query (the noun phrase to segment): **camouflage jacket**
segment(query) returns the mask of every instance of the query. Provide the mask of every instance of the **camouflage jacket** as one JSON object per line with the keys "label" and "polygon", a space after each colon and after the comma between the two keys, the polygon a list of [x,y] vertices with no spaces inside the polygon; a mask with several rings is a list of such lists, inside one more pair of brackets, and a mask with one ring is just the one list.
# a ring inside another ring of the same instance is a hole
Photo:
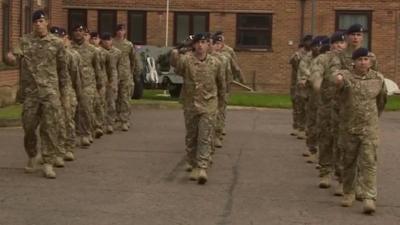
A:
{"label": "camouflage jacket", "polygon": [[297,85],[297,76],[299,65],[301,60],[307,53],[306,51],[302,50],[298,50],[290,57],[289,64],[290,64],[292,68],[291,79],[291,86],[294,87]]}
{"label": "camouflage jacket", "polygon": [[101,69],[99,56],[98,51],[95,47],[85,42],[80,45],[76,43],[72,43],[72,48],[78,52],[81,57],[81,62],[80,66],[82,86],[82,89],[90,88],[94,90],[101,84],[97,82],[101,80],[100,75],[101,77]]}
{"label": "camouflage jacket", "polygon": [[132,80],[134,75],[137,71],[138,70],[137,65],[138,67],[135,54],[135,50],[134,46],[131,42],[126,39],[122,40],[113,39],[113,46],[120,50],[122,54],[121,57],[120,67],[121,72],[119,75],[119,79],[122,80]]}
{"label": "camouflage jacket", "polygon": [[13,52],[21,61],[20,93],[23,100],[25,96],[31,95],[30,96],[34,95],[44,99],[50,95],[64,95],[68,84],[67,66],[66,59],[66,51],[63,42],[57,37],[51,34],[49,34],[42,38],[38,37],[31,33],[21,37],[18,44],[14,47]]}
{"label": "camouflage jacket", "polygon": [[386,102],[387,93],[383,75],[371,69],[366,75],[359,75],[353,70],[341,70],[334,73],[335,77],[338,74],[342,74],[344,83],[339,90],[341,103],[340,106],[340,119],[341,117],[340,129],[345,132],[352,134],[363,135],[372,135],[376,134],[378,127],[378,117],[384,109]]}
{"label": "camouflage jacket", "polygon": [[106,64],[107,84],[107,89],[111,88],[112,90],[116,92],[118,87],[118,77],[120,73],[120,67],[122,52],[118,49],[114,47],[113,46],[110,50],[106,50],[107,52],[105,66]]}
{"label": "camouflage jacket", "polygon": [[314,65],[316,62],[316,58],[318,57],[313,57],[312,53],[310,52],[309,52],[302,58],[299,64],[299,66],[297,74],[297,80],[298,84],[301,81],[306,81],[306,86],[304,87],[300,87],[296,90],[297,92],[296,94],[303,97],[306,97],[310,95],[311,87],[311,69]]}
{"label": "camouflage jacket", "polygon": [[199,60],[190,52],[183,54],[179,54],[176,63],[172,63],[175,65],[176,73],[183,76],[184,81],[182,89],[183,104],[184,110],[200,113],[216,113],[218,109],[218,106],[222,106],[225,101],[226,86],[225,83],[222,65],[219,60],[215,57],[208,55],[204,61]]}
{"label": "camouflage jacket", "polygon": [[222,67],[223,74],[225,82],[226,90],[228,94],[230,91],[230,85],[233,80],[232,70],[231,69],[231,60],[230,56],[224,53],[219,53],[215,52],[211,54],[213,56],[220,60]]}
{"label": "camouflage jacket", "polygon": [[66,47],[67,57],[67,63],[69,79],[68,92],[72,98],[78,98],[81,94],[81,77],[80,68],[81,58],[78,52],[73,49],[69,47]]}
{"label": "camouflage jacket", "polygon": [[310,80],[312,82],[314,89],[318,89],[319,91],[321,101],[327,103],[334,99],[336,92],[336,85],[335,81],[331,79],[334,72],[341,69],[340,65],[338,65],[333,61],[338,60],[338,53],[332,52],[330,51],[325,53],[318,56],[315,60],[311,67],[311,71]]}
{"label": "camouflage jacket", "polygon": [[245,82],[243,75],[238,63],[238,59],[236,54],[234,50],[230,46],[226,45],[225,44],[222,50],[222,53],[228,56],[228,55],[230,56],[230,60],[231,68],[233,79],[243,83]]}
{"label": "camouflage jacket", "polygon": [[101,88],[104,88],[106,84],[107,80],[106,65],[106,60],[108,52],[104,48],[100,47],[96,47],[96,49],[98,53],[99,64],[100,68],[99,73],[100,71],[100,75],[96,77],[100,80],[98,80],[96,81],[98,85],[97,86]]}

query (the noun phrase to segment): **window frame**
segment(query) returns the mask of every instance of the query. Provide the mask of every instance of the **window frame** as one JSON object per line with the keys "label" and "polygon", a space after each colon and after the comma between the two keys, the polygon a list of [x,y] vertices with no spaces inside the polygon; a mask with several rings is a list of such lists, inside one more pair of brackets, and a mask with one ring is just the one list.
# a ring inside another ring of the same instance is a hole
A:
{"label": "window frame", "polygon": [[104,31],[101,30],[101,20],[100,20],[102,12],[103,13],[112,13],[113,21],[113,25],[111,33],[113,36],[115,33],[115,32],[117,25],[117,10],[98,10],[97,15],[97,29],[100,36]]}
{"label": "window frame", "polygon": [[[147,12],[145,11],[139,11],[129,10],[128,13],[128,18],[127,16],[128,21],[127,26],[128,24],[127,36],[129,41],[130,40],[133,44],[138,45],[146,45],[147,43]],[[130,36],[131,22],[131,15],[136,15],[134,14],[138,15],[140,15],[139,14],[143,16],[143,29],[142,38],[143,42],[134,42]]]}
{"label": "window frame", "polygon": [[[236,16],[236,48],[238,49],[249,50],[253,49],[260,50],[265,50],[272,51],[273,35],[273,18],[274,14],[272,13],[237,13]],[[240,35],[242,31],[250,31],[267,32],[267,37],[270,40],[267,39],[268,44],[264,46],[258,45],[244,45],[240,43]],[[263,28],[248,28],[240,27],[240,17],[242,17],[243,16],[267,16],[268,22],[269,27]]]}
{"label": "window frame", "polygon": [[28,33],[32,32],[32,18],[31,20],[33,9],[33,4],[31,0],[25,0],[23,3],[23,9],[24,11],[22,12],[24,16],[24,33]]}
{"label": "window frame", "polygon": [[[4,59],[10,50],[11,48],[10,42],[11,40],[11,31],[10,27],[11,19],[11,10],[12,0],[7,0],[5,1],[1,1],[2,10],[1,8],[2,14],[2,40],[2,56]],[[6,16],[7,15],[7,20],[5,20]],[[7,9],[7,13],[6,15],[5,13]]]}
{"label": "window frame", "polygon": [[189,17],[189,35],[192,34],[194,34],[193,31],[194,28],[193,19],[195,15],[204,15],[206,19],[205,24],[205,32],[209,32],[210,26],[210,14],[207,12],[175,12],[174,15],[174,28],[173,39],[174,45],[177,45],[178,43],[178,39],[177,41],[178,36],[177,33],[178,29],[177,24],[178,26],[178,16],[181,15],[188,15]]}
{"label": "window frame", "polygon": [[82,14],[85,19],[83,22],[83,25],[87,26],[88,19],[87,16],[87,10],[85,9],[69,9],[68,12],[68,30],[70,34],[74,25],[72,23],[71,11],[72,13],[73,11],[82,13]]}
{"label": "window frame", "polygon": [[370,10],[336,10],[335,13],[335,30],[338,31],[342,31],[346,32],[348,30],[343,29],[339,29],[339,19],[341,15],[352,15],[350,16],[359,15],[365,15],[367,16],[367,20],[368,26],[363,28],[366,28],[366,32],[363,33],[368,33],[368,49],[372,50],[371,49],[372,37],[372,11]]}

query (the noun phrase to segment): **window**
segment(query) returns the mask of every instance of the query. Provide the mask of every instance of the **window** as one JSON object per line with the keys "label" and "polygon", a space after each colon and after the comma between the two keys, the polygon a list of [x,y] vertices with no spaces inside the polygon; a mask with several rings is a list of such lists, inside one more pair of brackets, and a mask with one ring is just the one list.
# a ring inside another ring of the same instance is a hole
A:
{"label": "window", "polygon": [[98,12],[98,30],[99,34],[101,34],[107,32],[113,34],[116,28],[117,16],[116,11],[110,10],[101,10],[99,11]]}
{"label": "window", "polygon": [[86,26],[87,26],[87,12],[86,10],[78,9],[70,9],[68,12],[68,29],[70,33],[72,29],[72,28],[78,24],[82,24]]}
{"label": "window", "polygon": [[3,0],[2,3],[2,25],[3,29],[2,42],[2,52],[4,58],[10,50],[10,0]]}
{"label": "window", "polygon": [[339,31],[345,31],[352,25],[357,23],[363,25],[366,30],[364,34],[364,47],[370,49],[371,45],[371,23],[372,15],[371,11],[336,11],[336,30]]}
{"label": "window", "polygon": [[205,32],[209,31],[209,14],[207,13],[175,13],[174,36],[174,43],[176,44],[186,39],[189,35],[194,34],[201,32]]}
{"label": "window", "polygon": [[24,3],[24,22],[24,33],[30,33],[32,30],[32,1],[30,0],[25,0]]}
{"label": "window", "polygon": [[146,43],[146,12],[130,11],[128,14],[128,38],[132,43],[141,45],[145,45]]}
{"label": "window", "polygon": [[237,47],[242,48],[268,49],[272,49],[272,47],[272,14],[237,14],[237,39],[236,41]]}

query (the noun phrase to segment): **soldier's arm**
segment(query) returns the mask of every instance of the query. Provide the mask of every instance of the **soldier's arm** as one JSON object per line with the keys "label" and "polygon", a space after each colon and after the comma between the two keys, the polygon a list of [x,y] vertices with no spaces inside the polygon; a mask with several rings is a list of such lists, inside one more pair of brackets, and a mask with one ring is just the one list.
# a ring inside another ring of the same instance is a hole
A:
{"label": "soldier's arm", "polygon": [[8,53],[5,58],[4,62],[8,65],[13,66],[17,65],[18,59],[21,59],[19,58],[23,57],[22,42],[22,38],[20,38],[20,39],[14,47],[13,45],[12,51],[8,52]]}
{"label": "soldier's arm", "polygon": [[82,87],[81,72],[81,57],[79,54],[75,54],[72,58],[73,62],[72,64],[74,69],[72,76],[71,76],[73,87],[76,93],[77,98],[79,99],[81,95],[82,91]]}
{"label": "soldier's arm", "polygon": [[171,52],[170,57],[170,65],[174,67],[177,75],[184,76],[184,73],[186,61],[186,54],[188,54],[189,53],[182,54],[181,55],[177,49],[173,49]]}
{"label": "soldier's arm", "polygon": [[138,66],[137,63],[136,58],[135,49],[132,43],[131,48],[129,55],[130,60],[131,64],[131,71],[133,75],[133,77],[135,77],[138,69],[137,66]]}
{"label": "soldier's arm", "polygon": [[309,72],[308,66],[305,60],[301,60],[299,64],[298,73],[297,71],[297,76],[298,84],[302,86],[305,86]]}
{"label": "soldier's arm", "polygon": [[323,77],[324,72],[325,74],[325,68],[323,64],[324,63],[319,60],[316,61],[316,62],[312,64],[310,77],[309,79],[312,85],[312,87],[315,92],[319,92],[322,83]]}
{"label": "soldier's arm", "polygon": [[56,44],[58,44],[58,49],[56,59],[57,57],[57,69],[59,81],[60,92],[62,96],[65,96],[66,94],[67,83],[69,78],[68,76],[67,57],[65,46],[60,42]]}
{"label": "soldier's arm", "polygon": [[382,77],[382,86],[380,91],[376,99],[378,111],[378,115],[380,116],[384,110],[387,102],[387,89],[384,80],[383,75]]}
{"label": "soldier's arm", "polygon": [[101,66],[100,51],[95,50],[92,61],[92,65],[94,69],[95,74],[96,84],[97,89],[99,89],[103,88],[102,80],[101,75],[102,75],[101,70]]}
{"label": "soldier's arm", "polygon": [[241,83],[245,83],[245,81],[241,70],[238,64],[236,59],[234,58],[236,57],[232,57],[231,68],[234,80],[236,80],[240,82]]}
{"label": "soldier's arm", "polygon": [[216,78],[218,98],[218,106],[221,107],[225,104],[226,87],[226,83],[224,74],[225,72],[222,65],[222,61],[221,63],[219,63],[217,70],[217,74]]}

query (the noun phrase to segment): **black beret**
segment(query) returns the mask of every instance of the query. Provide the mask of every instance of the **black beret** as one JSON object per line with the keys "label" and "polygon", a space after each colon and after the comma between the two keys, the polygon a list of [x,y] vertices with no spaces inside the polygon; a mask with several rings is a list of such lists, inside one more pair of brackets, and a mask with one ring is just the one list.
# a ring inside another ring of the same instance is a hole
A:
{"label": "black beret", "polygon": [[350,26],[347,31],[347,34],[358,33],[360,33],[361,31],[361,33],[365,31],[364,27],[360,24],[354,24]]}
{"label": "black beret", "polygon": [[61,34],[60,33],[60,28],[55,26],[54,26],[49,29],[50,33],[57,35]]}
{"label": "black beret", "polygon": [[100,35],[101,40],[107,40],[107,41],[112,39],[112,34],[107,32],[105,32]]}
{"label": "black beret", "polygon": [[99,36],[98,32],[90,32],[90,37],[92,38],[96,37],[100,37]]}
{"label": "black beret", "polygon": [[340,31],[336,31],[338,32],[333,33],[330,40],[332,44],[333,43],[339,42],[341,41],[345,41],[345,33]]}
{"label": "black beret", "polygon": [[116,27],[116,31],[125,30],[125,25],[123,24],[118,24]]}
{"label": "black beret", "polygon": [[355,50],[352,55],[352,59],[355,60],[361,57],[364,57],[369,56],[369,50],[365,48],[360,48],[356,50]]}
{"label": "black beret", "polygon": [[46,18],[46,15],[44,11],[42,10],[39,10],[35,11],[32,15],[32,20],[33,22],[39,19]]}
{"label": "black beret", "polygon": [[218,35],[213,35],[212,39],[214,43],[219,42],[223,42],[223,40],[222,36]]}
{"label": "black beret", "polygon": [[77,25],[73,26],[72,31],[83,30],[83,32],[86,28],[86,26],[82,24],[75,24]]}
{"label": "black beret", "polygon": [[62,37],[66,36],[67,34],[66,30],[63,28],[59,28],[59,36]]}
{"label": "black beret", "polygon": [[305,35],[302,40],[303,43],[307,41],[312,41],[313,39],[313,35]]}
{"label": "black beret", "polygon": [[193,44],[199,41],[203,40],[207,40],[209,39],[207,33],[203,32],[202,33],[198,33],[194,35],[192,42],[192,44]]}
{"label": "black beret", "polygon": [[316,36],[312,41],[311,46],[320,46],[329,44],[329,38],[326,36]]}
{"label": "black beret", "polygon": [[214,36],[219,36],[224,34],[224,32],[222,31],[216,31],[214,34]]}

